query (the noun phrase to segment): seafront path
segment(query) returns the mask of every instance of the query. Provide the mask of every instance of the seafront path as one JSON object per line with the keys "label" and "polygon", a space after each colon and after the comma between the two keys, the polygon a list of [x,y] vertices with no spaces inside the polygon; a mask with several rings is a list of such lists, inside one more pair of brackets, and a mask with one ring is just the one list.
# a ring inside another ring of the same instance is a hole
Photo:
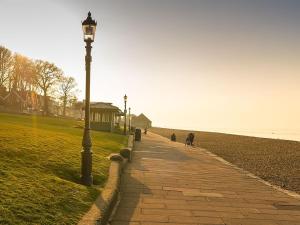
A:
{"label": "seafront path", "polygon": [[121,200],[112,220],[112,225],[181,225],[186,224],[193,225],[226,225],[300,225],[300,199],[288,195],[270,186],[234,167],[221,161],[216,157],[205,150],[198,148],[186,147],[180,143],[176,143],[152,133],[143,136],[141,142],[136,142],[133,160],[125,169],[121,183]]}

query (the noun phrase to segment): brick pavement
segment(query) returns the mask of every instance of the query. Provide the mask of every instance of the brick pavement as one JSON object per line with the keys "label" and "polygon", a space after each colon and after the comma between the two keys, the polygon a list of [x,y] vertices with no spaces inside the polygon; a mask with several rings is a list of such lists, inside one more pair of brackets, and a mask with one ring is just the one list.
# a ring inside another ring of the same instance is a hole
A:
{"label": "brick pavement", "polygon": [[128,165],[123,175],[121,186],[121,201],[113,218],[112,225],[198,225],[300,225],[300,200],[277,190],[240,171],[229,165],[224,164],[202,149],[187,147],[180,143],[174,143],[158,135],[150,133],[143,137],[142,142],[137,142],[132,163]]}

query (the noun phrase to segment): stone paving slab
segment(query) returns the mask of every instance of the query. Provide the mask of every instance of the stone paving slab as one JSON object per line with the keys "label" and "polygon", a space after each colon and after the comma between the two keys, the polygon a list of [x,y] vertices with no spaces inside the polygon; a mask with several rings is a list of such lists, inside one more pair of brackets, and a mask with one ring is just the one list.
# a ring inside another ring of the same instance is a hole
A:
{"label": "stone paving slab", "polygon": [[223,163],[207,151],[200,148],[186,147],[182,144],[172,142],[156,134],[149,133],[142,136],[142,142],[136,142],[132,163],[128,165],[123,175],[121,183],[121,201],[111,223],[113,225],[236,225],[300,225],[300,199],[291,196],[261,182],[257,178],[252,177],[228,164]]}

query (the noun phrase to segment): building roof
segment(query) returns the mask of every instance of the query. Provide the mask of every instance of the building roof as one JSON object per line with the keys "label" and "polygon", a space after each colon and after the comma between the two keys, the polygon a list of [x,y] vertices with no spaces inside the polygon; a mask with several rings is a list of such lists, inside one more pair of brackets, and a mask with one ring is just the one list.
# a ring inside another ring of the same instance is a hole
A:
{"label": "building roof", "polygon": [[139,116],[135,117],[135,119],[145,120],[149,122],[151,122],[151,120],[146,117],[142,112]]}
{"label": "building roof", "polygon": [[4,96],[1,96],[0,94],[0,100],[3,100],[4,101],[8,99],[9,97],[14,95],[17,98],[23,102],[27,101],[26,100],[26,95],[27,93],[31,93],[31,91],[22,91],[22,92],[20,91],[18,92],[14,90],[13,90],[9,92],[5,92]]}
{"label": "building roof", "polygon": [[120,112],[122,111],[117,107],[113,105],[111,104],[113,103],[97,102],[91,102],[90,107],[92,109],[97,109],[102,110],[100,109],[106,110],[110,110]]}

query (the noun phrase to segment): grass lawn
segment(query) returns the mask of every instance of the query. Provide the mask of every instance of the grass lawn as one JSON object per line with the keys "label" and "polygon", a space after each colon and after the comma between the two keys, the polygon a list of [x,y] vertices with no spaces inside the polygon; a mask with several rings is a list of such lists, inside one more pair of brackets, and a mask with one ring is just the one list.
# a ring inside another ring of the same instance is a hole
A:
{"label": "grass lawn", "polygon": [[93,165],[94,187],[86,187],[80,184],[81,143],[82,139],[83,129],[77,127],[83,123],[74,120],[23,115],[5,114],[0,112],[0,224],[9,224],[13,225],[22,224],[40,224],[44,225],[49,224],[76,224],[82,216],[89,208],[98,195],[106,180],[110,162],[106,157],[113,152],[118,152],[127,142],[126,138],[122,135],[103,132],[96,132],[92,131],[93,151]]}
{"label": "grass lawn", "polygon": [[[263,138],[252,137],[219,133],[209,132],[193,131],[195,134],[195,145],[202,147],[218,155],[241,168],[249,171],[265,180],[282,187],[300,193],[300,142],[284,140]],[[152,133],[153,132],[169,138],[173,132],[176,134],[178,142],[184,143],[187,135],[191,131],[159,128],[151,128]]]}

